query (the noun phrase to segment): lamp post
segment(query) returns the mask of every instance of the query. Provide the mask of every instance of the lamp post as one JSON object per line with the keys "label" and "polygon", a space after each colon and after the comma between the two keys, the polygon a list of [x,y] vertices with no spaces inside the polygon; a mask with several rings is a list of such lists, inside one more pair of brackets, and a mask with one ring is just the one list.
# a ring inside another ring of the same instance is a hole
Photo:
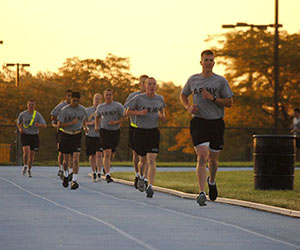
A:
{"label": "lamp post", "polygon": [[31,65],[29,64],[23,64],[15,63],[17,64],[11,63],[6,64],[7,67],[12,66],[17,66],[16,75],[16,87],[19,87],[19,69],[20,65],[22,67],[28,67]]}
{"label": "lamp post", "polygon": [[[22,150],[21,139],[21,135],[17,127],[17,132],[16,137],[17,135],[16,142],[16,162],[17,166],[21,166],[22,164]],[[15,63],[17,64],[9,63],[5,65],[8,67],[13,66],[17,66],[16,75],[16,87],[19,87],[19,68],[21,64],[21,67],[28,67],[31,65],[29,64],[23,64]]]}
{"label": "lamp post", "polygon": [[[222,25],[222,28],[226,28],[245,27],[250,27],[251,29],[256,28],[260,30],[265,30],[269,27],[275,27],[274,42],[274,67],[273,71],[274,75],[274,92],[273,96],[274,108],[274,128],[278,129],[278,123],[279,109],[278,100],[279,80],[279,51],[278,47],[279,41],[279,37],[278,28],[283,26],[281,25],[283,24],[278,24],[278,4],[276,4],[275,24],[261,25],[257,25],[239,22],[235,25],[231,24]],[[275,1],[278,2],[278,0]]]}

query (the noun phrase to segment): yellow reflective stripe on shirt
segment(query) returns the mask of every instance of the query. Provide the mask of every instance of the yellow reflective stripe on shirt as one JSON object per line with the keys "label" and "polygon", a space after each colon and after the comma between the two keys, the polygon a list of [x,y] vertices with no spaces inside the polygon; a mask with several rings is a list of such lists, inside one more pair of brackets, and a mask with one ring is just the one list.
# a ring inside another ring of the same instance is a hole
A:
{"label": "yellow reflective stripe on shirt", "polygon": [[30,122],[28,126],[27,127],[24,123],[23,126],[26,128],[31,127],[33,125],[35,117],[36,117],[36,112],[37,114],[36,110],[34,110],[31,121]]}
{"label": "yellow reflective stripe on shirt", "polygon": [[132,122],[130,124],[131,127],[138,128],[138,126]]}

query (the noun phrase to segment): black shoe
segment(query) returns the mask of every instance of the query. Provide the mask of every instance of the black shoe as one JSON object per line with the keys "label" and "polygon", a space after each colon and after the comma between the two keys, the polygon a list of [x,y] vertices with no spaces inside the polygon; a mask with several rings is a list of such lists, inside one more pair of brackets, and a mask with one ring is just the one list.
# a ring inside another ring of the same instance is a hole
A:
{"label": "black shoe", "polygon": [[215,185],[211,185],[209,182],[209,175],[207,178],[207,181],[209,189],[209,197],[211,201],[215,201],[217,199],[218,193],[216,183]]}
{"label": "black shoe", "polygon": [[59,176],[60,178],[62,170],[60,168],[57,174],[57,176]]}
{"label": "black shoe", "polygon": [[78,188],[79,186],[77,182],[76,181],[72,181],[71,184],[71,189],[74,190]]}
{"label": "black shoe", "polygon": [[68,177],[64,177],[63,180],[63,184],[62,182],[63,187],[67,188],[69,184],[68,183]]}
{"label": "black shoe", "polygon": [[203,192],[201,192],[197,198],[197,202],[199,205],[200,206],[206,206],[207,205],[206,202],[207,201],[206,194]]}
{"label": "black shoe", "polygon": [[28,177],[32,177],[31,172],[31,170],[29,168],[28,170],[27,174],[28,172]]}
{"label": "black shoe", "polygon": [[97,180],[97,175],[98,174],[94,173],[92,175],[92,182],[96,182]]}
{"label": "black shoe", "polygon": [[147,193],[146,197],[151,198],[152,198],[154,193],[152,188],[150,185],[146,190],[146,195]]}
{"label": "black shoe", "polygon": [[73,172],[69,174],[68,177],[68,181],[71,182],[73,178]]}
{"label": "black shoe", "polygon": [[138,185],[137,187],[138,181],[138,177],[135,177],[134,184],[135,189],[138,189]]}
{"label": "black shoe", "polygon": [[103,175],[107,174],[106,173],[105,169],[103,167]]}
{"label": "black shoe", "polygon": [[110,175],[106,175],[106,179],[107,183],[113,182],[113,180]]}
{"label": "black shoe", "polygon": [[101,181],[101,173],[100,172],[96,175],[98,175],[98,181]]}

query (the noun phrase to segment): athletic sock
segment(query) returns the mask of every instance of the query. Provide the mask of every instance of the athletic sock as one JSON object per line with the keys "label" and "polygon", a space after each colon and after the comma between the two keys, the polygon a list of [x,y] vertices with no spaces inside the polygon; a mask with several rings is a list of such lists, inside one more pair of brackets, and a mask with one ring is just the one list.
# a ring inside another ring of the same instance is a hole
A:
{"label": "athletic sock", "polygon": [[72,181],[75,181],[76,183],[78,176],[78,174],[74,174],[73,172],[73,177]]}
{"label": "athletic sock", "polygon": [[136,171],[135,176],[138,177],[139,177],[139,175]]}

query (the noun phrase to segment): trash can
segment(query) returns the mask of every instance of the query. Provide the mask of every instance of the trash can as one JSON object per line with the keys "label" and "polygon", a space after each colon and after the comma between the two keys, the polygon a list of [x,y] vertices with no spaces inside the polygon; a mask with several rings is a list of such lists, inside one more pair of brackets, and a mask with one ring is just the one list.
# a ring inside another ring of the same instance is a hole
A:
{"label": "trash can", "polygon": [[255,189],[288,189],[293,190],[294,184],[294,179],[296,151],[295,145],[296,137],[295,135],[253,135],[253,149],[254,171],[254,185]]}
{"label": "trash can", "polygon": [[10,144],[0,144],[0,162],[3,163],[9,163],[10,161]]}

